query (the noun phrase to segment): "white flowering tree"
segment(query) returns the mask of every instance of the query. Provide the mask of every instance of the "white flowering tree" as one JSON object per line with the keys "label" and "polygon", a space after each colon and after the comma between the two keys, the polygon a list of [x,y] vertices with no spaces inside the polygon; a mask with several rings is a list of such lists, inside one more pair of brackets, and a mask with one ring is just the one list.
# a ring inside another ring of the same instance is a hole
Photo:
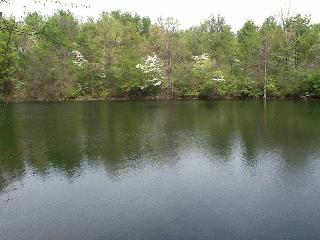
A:
{"label": "white flowering tree", "polygon": [[87,67],[90,66],[95,72],[99,79],[100,78],[106,78],[106,74],[102,66],[100,66],[104,64],[94,62],[90,62],[84,57],[80,51],[76,50],[74,50],[73,52],[72,50],[73,58],[73,62],[74,66],[78,69],[81,69],[87,66]]}
{"label": "white flowering tree", "polygon": [[195,61],[194,65],[193,72],[196,76],[205,80],[210,80],[218,82],[224,82],[225,80],[224,75],[222,71],[214,68],[214,62],[210,59],[208,54],[206,53],[203,54],[199,56],[194,56],[191,58]]}
{"label": "white flowering tree", "polygon": [[151,86],[160,87],[166,79],[164,67],[164,65],[161,59],[154,53],[152,56],[148,55],[144,60],[145,61],[141,64],[137,64],[136,67],[138,69],[146,76],[146,81],[143,81],[140,87],[142,89],[144,89]]}
{"label": "white flowering tree", "polygon": [[82,54],[78,50],[74,50],[73,52],[72,50],[73,58],[73,62],[74,66],[78,68],[79,69],[83,67],[84,65],[84,64],[88,63],[88,62]]}
{"label": "white flowering tree", "polygon": [[223,72],[215,67],[215,63],[214,61],[210,59],[209,55],[206,53],[201,54],[203,55],[197,56],[193,56],[192,58],[194,61],[193,70],[193,74],[197,80],[197,85],[199,88],[199,94],[208,95],[219,95],[224,93],[225,92],[224,88],[225,78]]}
{"label": "white flowering tree", "polygon": [[91,80],[89,81],[83,81],[78,82],[76,90],[75,95],[83,95],[91,93],[91,96],[97,95],[104,96],[108,94],[107,90],[103,86],[103,85],[107,77],[105,70],[103,66],[103,59],[99,62],[92,61],[88,61],[84,56],[79,50],[72,50],[73,61],[73,65],[79,72],[82,77],[79,79],[86,78]]}
{"label": "white flowering tree", "polygon": [[195,64],[194,69],[198,69],[204,66],[209,63],[210,63],[211,60],[210,59],[208,54],[206,53],[201,54],[203,55],[197,56],[193,56],[192,58],[195,62]]}
{"label": "white flowering tree", "polygon": [[212,69],[213,63],[209,57],[210,56],[206,53],[201,54],[203,55],[197,56],[193,56],[192,58],[194,61],[193,70],[193,74],[196,78],[197,80],[201,82],[209,80]]}

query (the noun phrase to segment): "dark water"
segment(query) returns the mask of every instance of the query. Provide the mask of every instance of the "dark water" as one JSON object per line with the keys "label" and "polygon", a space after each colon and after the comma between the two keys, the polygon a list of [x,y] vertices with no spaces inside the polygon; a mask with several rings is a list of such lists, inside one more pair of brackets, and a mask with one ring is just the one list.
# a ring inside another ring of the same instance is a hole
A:
{"label": "dark water", "polygon": [[279,101],[269,102],[264,106],[263,102],[218,101],[214,102],[138,102],[51,103],[0,105],[0,240],[66,239],[70,240],[107,239],[244,239],[320,239],[320,103],[284,102]]}

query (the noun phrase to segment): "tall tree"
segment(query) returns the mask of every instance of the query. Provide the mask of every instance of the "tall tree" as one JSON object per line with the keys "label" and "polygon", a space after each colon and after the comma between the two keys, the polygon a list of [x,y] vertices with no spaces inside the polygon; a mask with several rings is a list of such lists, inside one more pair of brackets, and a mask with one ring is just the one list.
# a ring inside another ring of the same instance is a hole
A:
{"label": "tall tree", "polygon": [[204,22],[200,27],[205,31],[207,36],[206,40],[209,54],[212,59],[216,60],[218,64],[222,67],[227,66],[230,70],[232,66],[234,58],[235,50],[235,46],[236,40],[234,35],[231,30],[231,26],[227,24],[224,18],[219,15],[216,17],[212,16],[212,18]]}
{"label": "tall tree", "polygon": [[265,21],[260,29],[261,49],[261,59],[263,71],[263,98],[267,100],[268,81],[272,74],[276,73],[277,69],[277,56],[279,53],[280,46],[280,42],[282,37],[282,32],[281,28],[276,21],[274,17],[268,17]]}
{"label": "tall tree", "polygon": [[152,27],[151,32],[152,36],[150,40],[151,45],[151,49],[155,52],[165,61],[166,67],[167,77],[169,85],[168,86],[168,95],[171,99],[174,95],[174,85],[173,72],[174,62],[177,57],[176,53],[177,45],[177,38],[179,30],[179,24],[177,20],[170,18],[164,19],[160,18],[157,24]]}

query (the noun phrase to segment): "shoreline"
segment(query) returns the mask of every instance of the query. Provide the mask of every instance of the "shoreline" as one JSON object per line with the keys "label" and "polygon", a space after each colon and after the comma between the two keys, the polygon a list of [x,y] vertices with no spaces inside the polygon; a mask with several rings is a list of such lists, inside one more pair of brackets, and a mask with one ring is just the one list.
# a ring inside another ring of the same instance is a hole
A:
{"label": "shoreline", "polygon": [[[151,101],[158,102],[165,101],[169,102],[178,101],[264,101],[264,98],[230,98],[232,97],[226,98],[109,98],[105,98],[97,97],[99,98],[89,97],[82,97],[80,98],[69,98],[47,99],[25,99],[21,98],[21,99],[17,98],[3,99],[0,98],[0,103],[24,103],[32,102],[36,103],[55,102],[92,102],[105,101],[114,102],[135,101],[148,101],[153,102]],[[270,101],[278,100],[285,101],[303,101],[301,102],[310,101],[320,101],[320,98],[307,98],[299,97],[301,98],[287,97],[280,97],[278,98],[268,98],[265,100]]]}

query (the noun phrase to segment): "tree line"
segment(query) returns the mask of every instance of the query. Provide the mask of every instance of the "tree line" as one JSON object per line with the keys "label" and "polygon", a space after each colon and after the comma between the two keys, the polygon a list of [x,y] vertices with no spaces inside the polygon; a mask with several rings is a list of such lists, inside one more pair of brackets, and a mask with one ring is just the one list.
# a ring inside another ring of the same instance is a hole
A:
{"label": "tree line", "polygon": [[38,13],[30,13],[19,23],[15,18],[0,17],[0,97],[10,99],[34,99],[41,100],[87,98],[126,99],[137,98],[186,99],[201,98],[205,99],[234,98],[254,99],[259,98],[320,98],[320,24],[312,24],[309,16],[296,15],[292,16],[268,17],[260,27],[252,21],[247,21],[235,34],[222,16],[213,16],[199,25],[186,29],[180,29],[178,21],[172,18],[159,19],[157,23],[152,23],[149,17],[145,17],[134,14],[116,11],[102,13],[98,19],[89,19],[83,23],[68,11],[57,11],[53,16],[45,17]]}

